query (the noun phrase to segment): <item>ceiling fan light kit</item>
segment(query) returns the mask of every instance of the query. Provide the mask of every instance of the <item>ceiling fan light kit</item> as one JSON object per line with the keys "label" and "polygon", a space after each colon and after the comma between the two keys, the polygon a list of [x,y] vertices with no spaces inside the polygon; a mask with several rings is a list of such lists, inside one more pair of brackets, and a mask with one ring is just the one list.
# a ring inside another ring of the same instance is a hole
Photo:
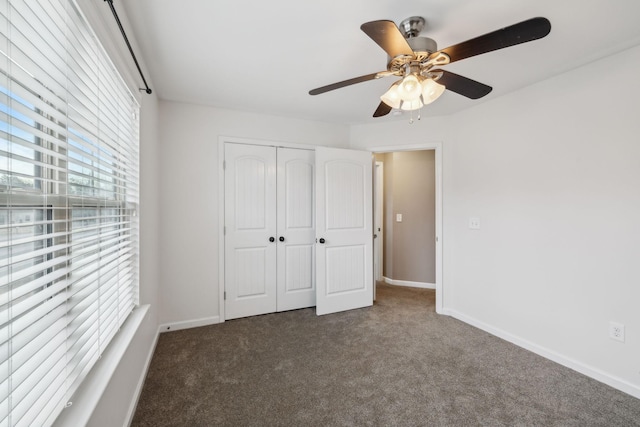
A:
{"label": "ceiling fan light kit", "polygon": [[441,85],[431,78],[426,78],[419,75],[410,74],[399,81],[394,83],[387,92],[380,97],[383,102],[395,109],[410,110],[418,109],[425,105],[429,104],[436,100],[445,91],[445,86]]}
{"label": "ceiling fan light kit", "polygon": [[[372,117],[379,117],[389,114],[393,109],[400,111],[411,111],[418,110],[439,98],[446,89],[472,99],[478,99],[490,93],[492,88],[474,80],[440,69],[433,69],[456,61],[542,38],[549,34],[552,24],[545,18],[539,17],[530,19],[463,42],[438,51],[436,42],[430,38],[418,36],[425,26],[425,18],[414,16],[402,21],[398,27],[390,20],[371,21],[362,25],[361,29],[389,55],[387,70],[350,79],[311,90],[309,95],[316,95],[354,84],[393,75],[400,78],[380,97],[381,102]],[[410,123],[414,122],[411,116]]]}

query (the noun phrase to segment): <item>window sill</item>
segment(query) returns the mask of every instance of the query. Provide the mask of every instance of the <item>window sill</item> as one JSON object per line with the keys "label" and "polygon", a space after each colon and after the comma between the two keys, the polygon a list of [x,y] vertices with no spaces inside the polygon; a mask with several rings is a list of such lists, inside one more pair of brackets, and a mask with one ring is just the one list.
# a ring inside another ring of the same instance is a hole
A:
{"label": "window sill", "polygon": [[56,420],[53,426],[79,426],[86,425],[113,375],[147,313],[150,305],[143,305],[133,310],[99,360],[74,394],[71,400],[73,404],[64,410]]}

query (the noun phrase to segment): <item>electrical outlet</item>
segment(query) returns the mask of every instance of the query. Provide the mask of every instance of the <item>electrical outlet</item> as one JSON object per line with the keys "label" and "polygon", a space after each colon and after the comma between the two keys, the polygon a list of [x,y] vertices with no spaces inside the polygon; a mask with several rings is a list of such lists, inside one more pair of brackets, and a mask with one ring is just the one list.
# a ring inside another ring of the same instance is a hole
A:
{"label": "electrical outlet", "polygon": [[478,217],[471,217],[470,216],[468,225],[469,229],[475,229],[479,230],[480,228],[480,218]]}
{"label": "electrical outlet", "polygon": [[623,342],[625,341],[625,327],[623,324],[611,321],[610,320],[609,327],[609,336],[610,338],[618,341]]}

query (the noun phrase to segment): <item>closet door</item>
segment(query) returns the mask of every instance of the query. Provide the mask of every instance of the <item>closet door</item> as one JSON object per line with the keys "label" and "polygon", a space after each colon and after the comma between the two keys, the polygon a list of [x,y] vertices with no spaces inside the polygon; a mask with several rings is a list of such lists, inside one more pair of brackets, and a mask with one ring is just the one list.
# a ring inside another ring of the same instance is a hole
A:
{"label": "closet door", "polygon": [[225,147],[225,287],[226,294],[225,309],[225,319],[230,319],[268,313],[276,311],[276,252],[277,248],[276,219],[276,149],[272,147],[243,145],[227,143]]}
{"label": "closet door", "polygon": [[373,161],[371,152],[317,147],[315,154],[316,158],[316,212],[317,218],[316,233],[318,240],[316,247],[317,290],[316,313],[320,315],[373,305],[373,290],[372,165]]}
{"label": "closet door", "polygon": [[277,223],[278,236],[277,249],[277,311],[289,310],[314,306],[316,298],[315,275],[315,247],[314,154],[313,150],[278,148],[277,155],[278,160],[277,175],[278,200],[277,207],[278,216]]}

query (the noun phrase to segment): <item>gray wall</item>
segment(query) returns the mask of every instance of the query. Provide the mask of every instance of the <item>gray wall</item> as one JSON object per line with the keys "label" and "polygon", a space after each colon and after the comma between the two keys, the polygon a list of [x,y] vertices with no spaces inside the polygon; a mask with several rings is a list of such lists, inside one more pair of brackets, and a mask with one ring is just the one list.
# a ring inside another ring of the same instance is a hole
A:
{"label": "gray wall", "polygon": [[[376,159],[384,162],[384,254],[383,275],[390,279],[435,284],[435,158],[433,149],[421,151],[403,151],[376,155]],[[403,222],[396,222],[396,214],[403,214]]]}

